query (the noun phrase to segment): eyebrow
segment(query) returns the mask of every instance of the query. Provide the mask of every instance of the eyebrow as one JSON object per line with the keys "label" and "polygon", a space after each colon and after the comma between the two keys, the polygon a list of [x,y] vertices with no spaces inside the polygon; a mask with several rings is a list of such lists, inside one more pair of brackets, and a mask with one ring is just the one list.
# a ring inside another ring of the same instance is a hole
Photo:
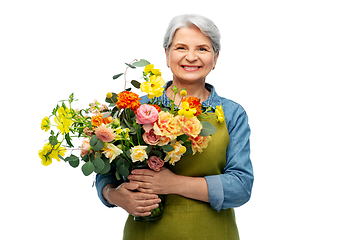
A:
{"label": "eyebrow", "polygon": [[[195,47],[203,47],[211,49],[211,45],[210,47],[209,45],[204,43],[205,44],[200,44]],[[178,43],[174,44],[174,47],[179,46],[187,46],[187,44],[183,43],[179,42],[181,43]]]}

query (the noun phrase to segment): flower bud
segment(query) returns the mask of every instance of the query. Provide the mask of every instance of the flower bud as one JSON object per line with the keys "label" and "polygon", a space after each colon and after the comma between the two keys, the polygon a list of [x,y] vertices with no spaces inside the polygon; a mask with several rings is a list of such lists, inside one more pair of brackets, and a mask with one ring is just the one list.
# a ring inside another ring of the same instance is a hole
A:
{"label": "flower bud", "polygon": [[180,94],[182,97],[186,97],[187,95],[187,91],[186,90],[182,90],[180,93]]}
{"label": "flower bud", "polygon": [[111,92],[108,92],[106,95],[107,98],[111,99],[113,95]]}

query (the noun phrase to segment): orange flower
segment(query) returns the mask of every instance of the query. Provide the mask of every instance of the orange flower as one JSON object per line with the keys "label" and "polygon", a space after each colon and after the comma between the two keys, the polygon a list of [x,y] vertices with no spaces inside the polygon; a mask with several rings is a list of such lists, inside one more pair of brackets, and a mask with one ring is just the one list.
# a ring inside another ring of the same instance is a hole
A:
{"label": "orange flower", "polygon": [[183,134],[179,121],[170,113],[168,112],[161,111],[158,116],[158,120],[154,123],[154,133],[159,136],[164,136],[169,138],[172,140],[179,136]]}
{"label": "orange flower", "polygon": [[140,106],[141,105],[139,101],[141,99],[138,94],[132,92],[126,91],[124,91],[118,94],[118,100],[116,103],[118,108],[121,109],[129,108],[135,112],[135,114],[137,110]]}
{"label": "orange flower", "polygon": [[160,107],[161,106],[159,106],[155,104],[150,104],[150,105],[155,107],[159,113],[160,112],[162,111]]}
{"label": "orange flower", "polygon": [[192,144],[193,156],[197,151],[201,153],[208,145],[211,139],[211,136],[208,136],[204,137],[199,135],[199,136],[195,137],[197,138],[189,137],[189,138]]}
{"label": "orange flower", "polygon": [[200,133],[202,129],[202,125],[200,121],[195,117],[194,117],[190,119],[185,116],[179,116],[179,115],[175,117],[177,118],[181,126],[184,133],[189,136],[194,138],[198,136]]}
{"label": "orange flower", "polygon": [[195,108],[197,112],[194,115],[195,117],[200,115],[202,112],[201,108],[201,104],[199,98],[193,97],[187,97],[182,100],[182,102],[188,102],[189,104],[189,108]]}
{"label": "orange flower", "polygon": [[107,118],[103,118],[103,117],[105,113],[101,114],[99,114],[94,116],[91,118],[91,122],[92,126],[96,126],[97,127],[101,125],[101,124],[105,124],[105,125],[112,122],[113,120],[111,116]]}

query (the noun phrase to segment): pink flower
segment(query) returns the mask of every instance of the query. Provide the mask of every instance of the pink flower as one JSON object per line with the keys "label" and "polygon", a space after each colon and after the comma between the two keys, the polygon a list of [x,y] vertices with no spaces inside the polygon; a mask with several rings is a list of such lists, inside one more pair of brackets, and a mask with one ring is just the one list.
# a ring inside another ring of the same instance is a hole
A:
{"label": "pink flower", "polygon": [[113,130],[113,129],[105,127],[107,126],[103,124],[95,129],[95,134],[98,139],[103,141],[104,142],[111,142],[115,140],[116,135]]}
{"label": "pink flower", "polygon": [[153,124],[158,118],[158,113],[157,109],[153,106],[145,104],[142,104],[137,110],[136,118],[136,122],[139,124]]}
{"label": "pink flower", "polygon": [[149,132],[145,132],[142,137],[146,144],[152,145],[156,145],[160,142],[159,141],[160,136],[158,136],[155,134],[153,129],[152,128]]}
{"label": "pink flower", "polygon": [[89,138],[85,138],[82,143],[81,148],[81,154],[82,158],[85,154],[87,154],[90,147],[90,140]]}
{"label": "pink flower", "polygon": [[164,164],[164,161],[159,158],[160,157],[155,156],[151,156],[147,161],[147,163],[150,168],[151,169],[155,171],[160,171]]}

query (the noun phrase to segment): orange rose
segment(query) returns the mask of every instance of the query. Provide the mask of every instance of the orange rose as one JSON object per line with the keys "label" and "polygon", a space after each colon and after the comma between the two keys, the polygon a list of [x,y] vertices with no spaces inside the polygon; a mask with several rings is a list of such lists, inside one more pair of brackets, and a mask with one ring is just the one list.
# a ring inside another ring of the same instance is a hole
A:
{"label": "orange rose", "polygon": [[176,118],[178,119],[183,131],[185,134],[194,138],[198,136],[200,134],[202,127],[202,125],[200,121],[195,117],[194,117],[190,119],[183,115],[184,116],[179,116],[179,114]]}
{"label": "orange rose", "polygon": [[183,134],[179,121],[170,113],[168,112],[161,111],[158,116],[158,120],[154,123],[154,133],[159,136],[164,136],[169,138],[172,140],[179,136]]}
{"label": "orange rose", "polygon": [[208,145],[211,139],[211,136],[208,136],[204,137],[199,135],[195,138],[191,137],[189,138],[192,144],[193,156],[197,151],[201,153]]}

